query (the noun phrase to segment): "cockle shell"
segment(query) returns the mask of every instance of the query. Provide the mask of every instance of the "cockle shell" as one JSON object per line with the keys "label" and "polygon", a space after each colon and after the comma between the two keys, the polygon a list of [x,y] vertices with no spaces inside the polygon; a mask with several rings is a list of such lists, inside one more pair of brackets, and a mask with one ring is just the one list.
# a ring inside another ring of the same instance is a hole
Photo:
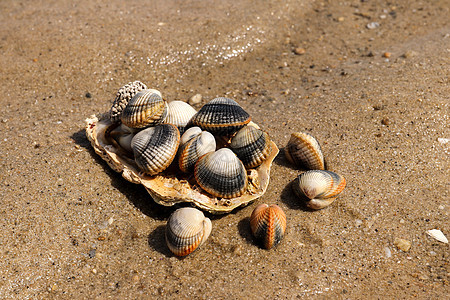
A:
{"label": "cockle shell", "polygon": [[264,248],[269,249],[279,243],[283,237],[286,229],[286,216],[282,209],[278,205],[274,204],[270,205],[264,204],[259,204],[254,210],[250,218],[250,224],[252,232],[255,238]]}
{"label": "cockle shell", "polygon": [[231,99],[223,97],[219,97],[212,100],[203,106],[192,118],[190,122],[191,126],[197,126],[212,133],[212,134],[221,136],[231,135],[251,121],[250,115],[235,101]]}
{"label": "cockle shell", "polygon": [[157,126],[148,128],[141,131],[134,136],[131,143],[136,163],[145,174],[154,175],[159,173],[166,169],[172,162],[177,152],[180,139],[180,135],[177,127],[171,124],[162,124]]}
{"label": "cockle shell", "polygon": [[293,190],[300,198],[307,197],[307,206],[313,209],[321,209],[331,204],[335,200],[337,196],[346,186],[346,181],[344,177],[334,172],[323,170],[310,170],[299,175],[293,184]]}
{"label": "cockle shell", "polygon": [[181,101],[172,101],[168,103],[168,113],[163,123],[169,123],[177,126],[179,130],[181,135],[183,134],[188,123],[191,119],[197,112],[192,106],[185,102]]}
{"label": "cockle shell", "polygon": [[245,126],[237,132],[231,141],[230,147],[233,151],[243,163],[246,168],[248,169],[256,167],[262,163],[266,159],[270,153],[270,139],[267,133],[263,131],[252,126]]}
{"label": "cockle shell", "polygon": [[110,132],[110,136],[128,153],[132,153],[131,142],[136,133],[140,131],[137,129],[131,128],[123,124],[120,124],[119,126],[115,128]]}
{"label": "cockle shell", "polygon": [[167,246],[176,256],[185,256],[191,253],[204,243],[211,233],[212,227],[210,219],[205,217],[201,211],[195,208],[185,207],[176,210],[169,218],[166,226],[165,235]]}
{"label": "cockle shell", "polygon": [[247,186],[247,173],[242,163],[234,153],[228,148],[222,148],[214,152],[208,153],[201,157],[197,162],[195,166],[194,173],[195,178],[200,187],[212,195],[217,197],[226,198],[230,198],[237,197],[243,194]]}
{"label": "cockle shell", "polygon": [[185,144],[194,137],[198,135],[202,132],[202,129],[199,127],[195,126],[188,129],[181,135],[180,143],[180,147],[181,146]]}
{"label": "cockle shell", "polygon": [[136,128],[143,128],[156,125],[162,123],[168,112],[168,106],[166,101],[161,96],[159,91],[151,89],[147,89],[139,92],[131,99],[123,110],[121,116],[122,123],[129,127]]}
{"label": "cockle shell", "polygon": [[216,150],[216,142],[214,136],[210,133],[206,131],[202,131],[197,135],[193,137],[187,142],[182,145],[179,149],[178,154],[178,163],[180,170],[186,173],[193,172],[195,164],[200,157],[207,153],[212,152]]}
{"label": "cockle shell", "polygon": [[117,93],[114,101],[109,113],[110,118],[112,122],[118,122],[120,119],[121,113],[128,103],[138,92],[142,90],[147,89],[146,85],[139,81],[135,81],[127,84],[120,88]]}
{"label": "cockle shell", "polygon": [[325,163],[323,154],[320,145],[316,139],[311,135],[307,133],[301,132],[291,133],[291,137],[285,149],[285,155],[289,161],[298,167],[304,167],[308,169],[315,170],[325,170]]}

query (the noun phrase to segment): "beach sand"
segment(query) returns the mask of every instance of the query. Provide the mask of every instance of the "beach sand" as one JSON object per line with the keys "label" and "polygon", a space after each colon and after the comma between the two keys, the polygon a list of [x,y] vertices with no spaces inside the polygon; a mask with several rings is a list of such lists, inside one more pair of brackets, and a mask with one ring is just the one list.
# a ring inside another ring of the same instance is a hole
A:
{"label": "beach sand", "polygon": [[[443,299],[449,292],[449,246],[428,236],[425,231],[437,228],[450,237],[449,208],[449,98],[450,34],[448,1],[274,1],[147,1],[59,1],[0,1],[0,77],[1,83],[0,144],[0,246],[1,299],[143,299],[148,298],[251,299],[336,298],[340,299],[385,298]],[[209,215],[213,228],[210,238],[196,252],[182,259],[173,256],[164,242],[164,229],[168,217],[176,208],[156,205],[143,187],[127,182],[96,154],[85,136],[85,118],[109,110],[118,88],[135,79],[161,91],[165,99],[187,101],[197,93],[203,96],[196,109],[217,96],[234,98],[271,137],[281,150],[292,132],[306,131],[318,138],[330,169],[346,177],[347,187],[332,205],[320,211],[307,211],[294,194],[289,184],[303,171],[290,165],[282,153],[274,160],[268,191],[251,205],[224,215]],[[252,239],[248,216],[259,203],[279,204],[287,215],[287,233],[279,245],[269,250],[259,248]],[[411,242],[408,252],[395,247],[396,238]]]}

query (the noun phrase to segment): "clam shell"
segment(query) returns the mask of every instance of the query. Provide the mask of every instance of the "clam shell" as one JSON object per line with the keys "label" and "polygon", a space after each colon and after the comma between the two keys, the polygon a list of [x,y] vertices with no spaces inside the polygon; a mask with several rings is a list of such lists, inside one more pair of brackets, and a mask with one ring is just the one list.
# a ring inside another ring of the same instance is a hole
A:
{"label": "clam shell", "polygon": [[180,141],[180,146],[184,145],[185,144],[194,137],[202,133],[202,129],[201,128],[196,126],[197,127],[192,127],[186,130],[182,135]]}
{"label": "clam shell", "polygon": [[270,205],[264,204],[259,204],[254,210],[250,218],[250,224],[252,232],[256,240],[261,243],[264,248],[269,249],[279,243],[283,237],[286,229],[286,216],[282,209],[278,205],[274,204]]}
{"label": "clam shell", "polygon": [[325,163],[323,154],[320,145],[316,139],[311,135],[307,133],[301,132],[291,133],[291,137],[285,149],[285,155],[289,161],[293,164],[298,167],[304,167],[308,169],[315,170],[325,170]]}
{"label": "clam shell", "polygon": [[120,124],[119,126],[113,129],[110,133],[111,137],[128,153],[132,153],[131,142],[136,133],[140,131],[137,129],[131,128],[123,124]]}
{"label": "clam shell", "polygon": [[178,127],[180,134],[183,134],[187,125],[191,118],[195,115],[197,111],[193,107],[187,103],[182,101],[172,101],[168,103],[168,113],[163,123],[169,123],[174,125]]}
{"label": "clam shell", "polygon": [[168,112],[168,106],[165,100],[163,100],[158,90],[147,89],[139,92],[130,100],[122,112],[121,117],[122,123],[129,127],[136,128],[143,128],[160,124],[164,119]]}
{"label": "clam shell", "polygon": [[304,173],[300,174],[293,184],[293,191],[301,198],[305,197],[308,199],[307,206],[314,209],[321,209],[331,204],[335,200],[337,196],[346,186],[346,181],[344,177],[334,172],[323,170],[311,170]]}
{"label": "clam shell", "polygon": [[212,225],[210,219],[205,217],[201,211],[195,208],[185,207],[176,210],[169,218],[166,226],[165,235],[167,246],[176,256],[185,256],[191,253],[204,243],[211,233]]}
{"label": "clam shell", "polygon": [[215,135],[231,135],[251,121],[250,115],[235,101],[231,99],[223,97],[219,97],[212,100],[203,106],[192,118],[190,122],[190,126],[197,126],[210,132]]}
{"label": "clam shell", "polygon": [[270,139],[267,133],[263,131],[252,126],[245,126],[237,132],[231,141],[230,147],[233,151],[243,163],[247,169],[256,167],[262,163],[266,159],[270,153]]}
{"label": "clam shell", "polygon": [[134,136],[131,143],[136,163],[145,174],[154,175],[159,173],[166,169],[172,162],[177,152],[180,139],[180,135],[177,127],[171,124],[164,124],[148,128],[141,131]]}
{"label": "clam shell", "polygon": [[206,154],[199,159],[195,165],[194,174],[198,184],[207,192],[216,197],[229,198],[237,197],[243,194],[247,186],[247,174],[245,168],[242,163],[230,149],[226,148],[222,148],[214,152]]}
{"label": "clam shell", "polygon": [[443,243],[448,243],[448,240],[444,234],[440,230],[436,229],[431,229],[433,230],[427,230],[427,234],[434,238],[435,239]]}
{"label": "clam shell", "polygon": [[180,170],[186,173],[193,172],[195,164],[200,157],[210,152],[214,152],[216,149],[216,142],[214,136],[210,133],[206,131],[202,131],[201,133],[194,137],[186,143],[179,148],[178,155],[178,163]]}
{"label": "clam shell", "polygon": [[123,110],[127,105],[130,100],[141,90],[147,89],[146,85],[139,81],[135,81],[127,84],[120,88],[117,93],[115,99],[111,108],[109,112],[109,116],[112,122],[119,122],[121,114]]}

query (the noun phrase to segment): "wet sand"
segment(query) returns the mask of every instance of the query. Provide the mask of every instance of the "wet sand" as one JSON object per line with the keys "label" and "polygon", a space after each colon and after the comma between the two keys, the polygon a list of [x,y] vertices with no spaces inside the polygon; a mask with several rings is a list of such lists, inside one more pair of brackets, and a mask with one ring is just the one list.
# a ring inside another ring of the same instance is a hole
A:
{"label": "wet sand", "polygon": [[[400,298],[443,299],[449,292],[449,247],[425,234],[428,229],[439,229],[449,237],[449,63],[450,35],[448,1],[421,2],[353,1],[346,2],[274,1],[157,1],[147,4],[141,1],[80,2],[74,6],[70,1],[1,1],[0,6],[0,34],[1,126],[0,181],[1,213],[0,296],[7,299],[160,298],[242,299],[247,298],[288,299],[303,297],[359,299],[364,298]],[[123,85],[137,79],[160,91],[167,100],[185,100],[199,93],[204,99],[195,108],[220,95],[236,99],[282,149],[293,131],[308,131],[319,139],[330,169],[346,177],[347,188],[331,206],[319,211],[306,210],[288,186],[302,170],[291,167],[282,154],[275,159],[271,172],[271,181],[266,194],[249,206],[221,216],[208,215],[213,223],[212,235],[200,249],[184,259],[173,257],[164,242],[164,226],[173,208],[156,205],[143,187],[127,182],[95,154],[84,133],[84,118],[109,110],[116,91]],[[277,247],[267,251],[256,246],[249,231],[249,216],[258,203],[276,203],[284,209],[288,222],[286,236]],[[397,237],[412,242],[407,253],[393,245]]]}

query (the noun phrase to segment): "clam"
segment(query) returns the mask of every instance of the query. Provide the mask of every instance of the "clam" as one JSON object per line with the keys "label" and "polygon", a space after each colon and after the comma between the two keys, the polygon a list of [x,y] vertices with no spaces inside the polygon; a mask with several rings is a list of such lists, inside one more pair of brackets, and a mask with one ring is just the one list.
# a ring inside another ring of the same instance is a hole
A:
{"label": "clam", "polygon": [[212,225],[210,219],[205,217],[201,211],[195,208],[187,207],[178,209],[170,215],[166,226],[165,235],[167,246],[176,256],[185,256],[191,253],[204,243],[211,233]]}
{"label": "clam", "polygon": [[264,204],[259,204],[254,210],[250,218],[250,222],[251,230],[255,238],[264,248],[269,249],[279,243],[283,237],[286,229],[286,216],[282,209],[278,205],[274,204],[270,205]]}
{"label": "clam", "polygon": [[202,129],[199,127],[195,126],[188,129],[181,135],[180,143],[180,147],[181,146],[185,144],[194,137],[198,135],[202,132]]}
{"label": "clam", "polygon": [[112,122],[118,122],[120,119],[121,113],[128,103],[138,92],[142,90],[147,89],[146,85],[139,81],[135,81],[127,84],[120,88],[117,93],[114,101],[109,113],[110,118]]}
{"label": "clam", "polygon": [[131,128],[123,124],[120,124],[119,126],[115,128],[110,132],[110,136],[128,153],[132,153],[131,143],[132,139],[139,130],[140,129],[137,129]]}
{"label": "clam", "polygon": [[151,89],[147,89],[139,92],[131,99],[123,110],[121,116],[122,123],[129,127],[136,128],[143,128],[157,125],[162,123],[168,112],[168,106],[165,100],[163,100],[159,91]]}
{"label": "clam", "polygon": [[148,128],[141,131],[134,136],[131,142],[131,147],[133,151],[136,163],[143,172],[150,175],[154,175],[163,171],[171,164],[177,152],[180,139],[180,135],[177,127],[171,124],[164,124]]}
{"label": "clam", "polygon": [[223,97],[219,97],[212,100],[203,106],[192,118],[190,122],[191,126],[197,126],[212,133],[212,134],[222,136],[231,135],[251,121],[250,115],[235,101],[231,99]]}
{"label": "clam", "polygon": [[178,163],[180,170],[186,173],[193,171],[195,164],[200,157],[207,153],[212,152],[216,150],[216,142],[214,136],[210,133],[206,131],[202,131],[197,135],[193,137],[187,142],[183,144],[180,148],[178,152]]}
{"label": "clam", "polygon": [[237,132],[231,141],[230,147],[233,151],[243,163],[247,169],[254,168],[260,165],[269,155],[271,150],[270,143],[270,139],[267,133],[263,131],[252,126],[245,126]]}
{"label": "clam", "polygon": [[178,127],[180,134],[183,134],[187,125],[191,118],[195,115],[197,111],[193,107],[187,103],[182,101],[172,101],[168,103],[168,113],[163,123],[169,123],[174,125]]}
{"label": "clam", "polygon": [[298,177],[293,184],[293,190],[301,198],[307,197],[307,206],[313,209],[321,209],[331,204],[336,198],[339,193],[345,188],[346,182],[344,177],[334,172],[323,170],[310,170],[298,176]]}
{"label": "clam", "polygon": [[307,133],[299,132],[291,133],[291,137],[285,149],[285,155],[290,162],[299,167],[306,167],[307,169],[318,170],[325,170],[325,164],[323,154],[320,145],[316,139],[311,135]]}
{"label": "clam", "polygon": [[215,197],[226,198],[233,198],[242,195],[246,189],[247,185],[247,174],[245,168],[242,163],[234,153],[228,148],[222,148],[214,152],[206,154],[199,159],[195,165],[194,174],[196,180],[200,187]]}

